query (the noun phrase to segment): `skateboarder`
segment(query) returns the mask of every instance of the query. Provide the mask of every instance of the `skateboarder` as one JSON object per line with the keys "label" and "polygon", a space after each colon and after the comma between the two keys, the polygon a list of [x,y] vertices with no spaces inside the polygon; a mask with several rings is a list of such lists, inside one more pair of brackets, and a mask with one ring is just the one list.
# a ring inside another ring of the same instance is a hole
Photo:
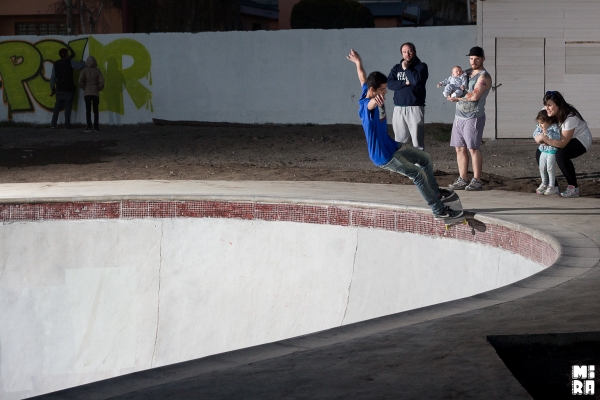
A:
{"label": "skateboarder", "polygon": [[384,103],[387,90],[387,77],[378,71],[373,72],[367,77],[362,65],[362,61],[359,55],[353,49],[346,58],[356,64],[358,78],[362,86],[362,94],[359,103],[359,113],[365,133],[370,158],[376,166],[409,177],[414,183],[427,203],[431,208],[435,217],[440,219],[457,218],[462,214],[462,210],[454,210],[444,204],[441,199],[445,195],[453,194],[453,192],[445,190],[440,195],[440,189],[433,175],[433,163],[430,155],[426,152],[406,144],[400,144],[391,139],[388,134],[386,112]]}

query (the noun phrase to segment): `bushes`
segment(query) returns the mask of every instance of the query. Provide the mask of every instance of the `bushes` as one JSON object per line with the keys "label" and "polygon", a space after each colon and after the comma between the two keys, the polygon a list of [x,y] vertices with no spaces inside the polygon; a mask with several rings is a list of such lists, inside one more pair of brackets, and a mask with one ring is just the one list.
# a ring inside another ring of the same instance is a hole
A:
{"label": "bushes", "polygon": [[355,0],[301,0],[292,9],[290,25],[292,29],[332,29],[355,28],[370,28],[374,27],[374,21],[373,16],[368,8]]}

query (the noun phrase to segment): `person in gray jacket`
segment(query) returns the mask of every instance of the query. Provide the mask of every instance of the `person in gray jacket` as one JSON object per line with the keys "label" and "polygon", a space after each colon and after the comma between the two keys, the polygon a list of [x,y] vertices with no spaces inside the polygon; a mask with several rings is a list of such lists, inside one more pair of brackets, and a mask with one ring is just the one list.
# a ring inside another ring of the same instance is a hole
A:
{"label": "person in gray jacket", "polygon": [[104,78],[102,72],[97,67],[97,62],[93,56],[89,56],[86,61],[85,67],[80,75],[78,83],[80,88],[84,90],[84,97],[86,108],[86,119],[87,125],[85,132],[92,132],[91,111],[93,105],[94,117],[93,131],[99,131],[99,112],[98,108],[99,104],[99,92],[103,90],[104,86]]}

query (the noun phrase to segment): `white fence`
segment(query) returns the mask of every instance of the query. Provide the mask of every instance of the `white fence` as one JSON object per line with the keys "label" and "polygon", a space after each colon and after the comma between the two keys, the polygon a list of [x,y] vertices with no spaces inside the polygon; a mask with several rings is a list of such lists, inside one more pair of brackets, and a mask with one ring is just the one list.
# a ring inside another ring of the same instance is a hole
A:
{"label": "white fence", "polygon": [[[477,43],[476,26],[325,30],[297,30],[246,32],[135,34],[45,37],[25,36],[0,37],[0,73],[2,80],[3,101],[0,105],[0,121],[31,122],[45,124],[50,122],[54,100],[50,95],[49,82],[53,61],[58,58],[58,49],[68,43],[80,60],[90,54],[97,58],[108,84],[101,95],[101,124],[149,123],[154,119],[246,123],[312,123],[317,124],[358,123],[357,106],[360,90],[354,65],[345,59],[351,47],[362,55],[366,71],[378,70],[387,75],[394,64],[400,61],[399,44],[409,41],[416,45],[418,55],[429,67],[426,122],[452,122],[454,105],[444,99],[436,83],[449,76],[453,65],[468,67],[467,51]],[[71,118],[73,122],[85,122],[85,109],[80,95]],[[387,107],[393,107],[393,92],[388,92]]]}

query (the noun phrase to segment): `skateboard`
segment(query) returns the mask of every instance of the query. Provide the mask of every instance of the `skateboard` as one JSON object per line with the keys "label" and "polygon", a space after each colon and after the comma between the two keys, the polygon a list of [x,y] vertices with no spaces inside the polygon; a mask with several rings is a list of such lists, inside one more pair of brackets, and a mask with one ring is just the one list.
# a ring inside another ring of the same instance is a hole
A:
{"label": "skateboard", "polygon": [[441,189],[440,192],[442,195],[441,201],[448,206],[453,210],[462,212],[459,216],[451,218],[447,218],[443,220],[447,231],[452,226],[461,223],[466,225],[469,224],[469,220],[474,219],[475,213],[468,211],[464,211],[462,204],[458,195],[454,191],[446,189]]}

